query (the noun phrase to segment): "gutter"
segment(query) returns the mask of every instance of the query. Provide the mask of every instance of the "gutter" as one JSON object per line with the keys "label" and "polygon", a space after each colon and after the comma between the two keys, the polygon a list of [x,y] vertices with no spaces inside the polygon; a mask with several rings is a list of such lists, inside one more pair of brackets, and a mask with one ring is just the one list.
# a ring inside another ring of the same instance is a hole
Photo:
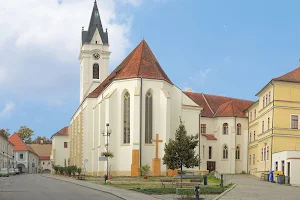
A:
{"label": "gutter", "polygon": [[142,165],[142,94],[143,78],[140,78],[141,82],[140,89],[140,138],[139,136],[140,142],[139,140],[140,146],[140,155],[139,153],[140,161],[140,168]]}
{"label": "gutter", "polygon": [[[199,128],[198,126],[199,130],[199,137],[198,135],[199,139],[198,137],[199,143],[199,158],[201,157],[201,152],[200,154],[201,146],[200,140],[201,136],[201,113],[200,111],[199,118]],[[199,169],[200,171],[201,167],[201,165],[200,167],[201,163],[201,159],[199,159]]]}
{"label": "gutter", "polygon": [[273,99],[273,105],[272,120],[272,131],[271,144],[270,153],[271,153],[270,157],[271,165],[271,169],[269,170],[272,170],[272,159],[273,145],[273,139],[274,135],[273,137],[274,131],[274,103],[275,101],[274,88],[275,87],[272,81],[271,82],[271,83],[273,87],[273,95],[272,93]]}

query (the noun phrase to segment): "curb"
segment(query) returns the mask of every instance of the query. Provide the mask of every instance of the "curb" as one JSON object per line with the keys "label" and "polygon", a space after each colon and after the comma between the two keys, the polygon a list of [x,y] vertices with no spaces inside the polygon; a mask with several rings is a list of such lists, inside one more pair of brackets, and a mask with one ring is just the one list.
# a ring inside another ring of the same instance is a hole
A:
{"label": "curb", "polygon": [[214,200],[218,200],[219,199],[227,193],[233,189],[238,185],[236,184],[233,185],[233,186],[222,193],[218,196],[213,199]]}
{"label": "curb", "polygon": [[110,192],[104,190],[98,189],[91,187],[76,183],[70,181],[57,178],[53,177],[52,177],[41,175],[43,177],[57,180],[66,182],[76,185],[84,187],[90,189],[103,192],[104,193],[114,196],[123,200],[128,200],[124,198]]}

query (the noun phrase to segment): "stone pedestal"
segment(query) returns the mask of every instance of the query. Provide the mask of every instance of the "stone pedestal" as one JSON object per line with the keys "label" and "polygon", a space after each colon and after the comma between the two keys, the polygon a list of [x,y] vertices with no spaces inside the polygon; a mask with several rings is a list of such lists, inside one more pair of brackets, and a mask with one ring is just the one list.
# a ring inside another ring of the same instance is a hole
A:
{"label": "stone pedestal", "polygon": [[139,176],[139,150],[132,150],[132,157],[131,172],[131,176]]}
{"label": "stone pedestal", "polygon": [[161,165],[160,167],[161,163],[161,159],[159,158],[153,158],[152,161],[152,176],[161,176]]}
{"label": "stone pedestal", "polygon": [[168,169],[168,176],[171,177],[178,175],[178,170],[177,169],[173,170],[172,169]]}

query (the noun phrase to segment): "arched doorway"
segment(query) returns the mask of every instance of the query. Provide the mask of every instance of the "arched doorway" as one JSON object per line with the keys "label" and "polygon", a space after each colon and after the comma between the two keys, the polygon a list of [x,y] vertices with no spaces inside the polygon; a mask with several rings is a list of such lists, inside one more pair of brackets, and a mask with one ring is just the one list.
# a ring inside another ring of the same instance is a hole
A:
{"label": "arched doorway", "polygon": [[24,164],[18,164],[17,167],[19,169],[20,173],[25,173],[26,172],[26,168]]}

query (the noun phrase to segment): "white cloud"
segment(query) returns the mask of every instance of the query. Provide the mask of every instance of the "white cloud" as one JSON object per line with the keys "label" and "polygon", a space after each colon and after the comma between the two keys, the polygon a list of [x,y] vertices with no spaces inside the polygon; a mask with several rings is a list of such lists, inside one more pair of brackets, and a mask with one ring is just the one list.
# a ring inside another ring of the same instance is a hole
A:
{"label": "white cloud", "polygon": [[[1,30],[6,30],[0,32],[0,54],[2,59],[0,63],[0,92],[7,91],[24,97],[41,98],[55,98],[79,90],[79,64],[78,57],[80,48],[81,32],[81,27],[84,26],[87,30],[93,6],[93,1],[89,0],[22,0],[0,1],[0,24]],[[108,29],[111,55],[110,66],[114,68],[121,62],[131,44],[129,38],[132,17],[130,14],[120,13],[120,9],[116,8],[118,0],[97,0],[103,27]],[[134,4],[134,0],[127,3]]]}
{"label": "white cloud", "polygon": [[200,70],[198,74],[198,77],[199,75],[202,79],[206,79],[208,75],[212,70],[211,68],[208,68],[204,70]]}
{"label": "white cloud", "polygon": [[201,69],[195,73],[194,74],[193,76],[189,76],[187,80],[185,80],[184,85],[185,90],[192,88],[190,87],[195,85],[197,86],[201,85],[203,86],[208,78],[210,73],[214,71],[216,69],[211,68],[207,68],[205,69]]}
{"label": "white cloud", "polygon": [[4,107],[0,112],[0,118],[9,118],[14,110],[15,110],[16,105],[12,102],[8,102],[10,103],[6,103],[4,106]]}
{"label": "white cloud", "polygon": [[230,56],[226,56],[224,60],[226,62],[230,60],[232,58]]}

